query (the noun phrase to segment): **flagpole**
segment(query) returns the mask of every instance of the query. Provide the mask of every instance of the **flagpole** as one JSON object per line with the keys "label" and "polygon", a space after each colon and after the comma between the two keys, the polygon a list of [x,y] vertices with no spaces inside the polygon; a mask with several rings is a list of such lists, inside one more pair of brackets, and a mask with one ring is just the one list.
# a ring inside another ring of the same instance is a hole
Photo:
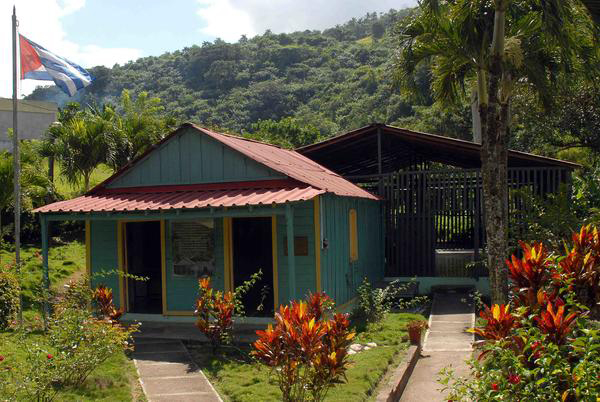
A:
{"label": "flagpole", "polygon": [[[12,26],[12,37],[13,41],[12,45],[13,61],[13,97],[12,101],[13,105],[13,144],[14,186],[14,230],[15,252],[15,265],[17,274],[20,280],[21,261],[20,256],[20,235],[21,231],[20,224],[21,201],[20,182],[20,158],[18,128],[18,89],[17,46],[17,26],[16,7],[13,5]],[[22,295],[20,292],[20,301],[18,319],[21,326],[23,317],[22,312]]]}

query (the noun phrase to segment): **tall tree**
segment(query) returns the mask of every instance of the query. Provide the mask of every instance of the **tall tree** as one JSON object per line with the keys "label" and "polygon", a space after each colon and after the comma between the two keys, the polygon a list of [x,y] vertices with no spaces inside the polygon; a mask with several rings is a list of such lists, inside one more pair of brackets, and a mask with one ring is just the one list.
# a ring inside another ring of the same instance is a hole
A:
{"label": "tall tree", "polygon": [[268,120],[261,120],[252,125],[252,133],[247,137],[291,149],[314,143],[318,141],[320,136],[319,130],[312,125],[302,124],[292,117],[287,117],[278,121]]}
{"label": "tall tree", "polygon": [[100,110],[91,110],[80,112],[69,121],[60,126],[60,130],[56,130],[52,144],[47,144],[45,148],[50,150],[60,164],[62,173],[71,184],[82,184],[85,191],[89,190],[91,174],[101,164],[112,160],[114,130],[112,124],[114,113],[110,108],[105,107]]}
{"label": "tall tree", "polygon": [[39,150],[40,155],[43,157],[48,158],[48,179],[52,184],[54,181],[54,171],[55,165],[54,144],[56,140],[61,134],[63,131],[63,126],[71,121],[81,110],[81,108],[79,104],[75,102],[71,102],[64,107],[59,109],[57,121],[50,125],[45,134],[45,137]]}
{"label": "tall tree", "polygon": [[[120,102],[121,113],[117,113],[112,120],[114,132],[111,157],[108,163],[116,171],[138,156],[150,146],[157,142],[173,128],[176,123],[175,119],[163,116],[164,107],[160,105],[160,99],[156,97],[150,97],[147,92],[141,92],[136,98],[132,98],[128,90],[124,90],[121,95]],[[113,110],[112,106],[107,106]]]}
{"label": "tall tree", "polygon": [[400,28],[400,41],[401,49],[396,78],[406,89],[414,88],[413,74],[421,63],[432,63],[432,88],[437,101],[443,103],[455,103],[466,96],[466,88],[474,88],[477,94],[482,136],[482,167],[484,202],[486,217],[487,257],[493,302],[504,302],[507,297],[507,272],[504,262],[507,249],[507,158],[510,118],[510,102],[517,85],[529,86],[544,105],[550,105],[553,93],[561,84],[560,78],[586,69],[597,68],[597,64],[585,64],[598,59],[598,49],[593,46],[593,26],[577,1],[559,0],[447,0],[424,0],[414,18]]}

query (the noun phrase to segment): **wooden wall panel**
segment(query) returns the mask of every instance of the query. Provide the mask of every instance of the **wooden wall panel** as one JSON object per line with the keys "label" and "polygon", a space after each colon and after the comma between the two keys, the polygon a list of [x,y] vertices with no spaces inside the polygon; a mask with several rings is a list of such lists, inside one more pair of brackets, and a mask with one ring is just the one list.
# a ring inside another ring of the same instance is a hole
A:
{"label": "wooden wall panel", "polygon": [[[92,274],[104,271],[116,271],[118,267],[117,221],[90,221],[90,268]],[[113,290],[113,300],[118,307],[122,306],[120,298],[119,277],[115,274],[100,278],[92,278],[92,286],[95,287],[102,283]]]}
{"label": "wooden wall panel", "polygon": [[276,179],[281,179],[286,177],[229,148],[207,136],[192,130],[182,132],[165,143],[120,177],[108,185],[109,188],[114,188],[176,184],[174,185]]}

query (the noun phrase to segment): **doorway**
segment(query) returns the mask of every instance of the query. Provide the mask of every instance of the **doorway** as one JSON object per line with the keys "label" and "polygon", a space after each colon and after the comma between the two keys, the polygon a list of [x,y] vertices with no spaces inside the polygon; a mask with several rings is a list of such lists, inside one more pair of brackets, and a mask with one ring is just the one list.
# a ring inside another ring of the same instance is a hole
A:
{"label": "doorway", "polygon": [[272,220],[269,216],[259,218],[232,218],[233,274],[233,281],[234,287],[238,287],[251,278],[252,274],[262,270],[262,275],[259,281],[243,296],[242,301],[247,316],[272,316],[274,308],[273,263],[272,232]]}
{"label": "doorway", "polygon": [[133,275],[148,278],[144,281],[127,278],[127,291],[128,311],[132,313],[153,314],[162,314],[162,269],[161,226],[160,221],[145,221],[143,222],[126,222],[125,227],[125,253],[127,273]]}

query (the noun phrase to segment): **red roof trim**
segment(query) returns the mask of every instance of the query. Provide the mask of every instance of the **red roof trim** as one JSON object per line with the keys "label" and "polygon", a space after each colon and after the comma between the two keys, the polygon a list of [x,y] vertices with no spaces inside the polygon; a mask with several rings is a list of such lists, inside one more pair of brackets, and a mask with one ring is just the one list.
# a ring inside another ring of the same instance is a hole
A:
{"label": "red roof trim", "polygon": [[127,189],[121,189],[120,193],[115,192],[84,195],[71,200],[61,201],[41,207],[33,211],[43,213],[92,213],[115,212],[154,211],[166,211],[189,210],[208,208],[259,206],[282,204],[290,202],[308,201],[326,191],[307,186],[301,187],[274,188],[230,189],[196,190],[165,192],[131,192]]}
{"label": "red roof trim", "polygon": [[228,182],[185,185],[169,185],[147,186],[119,188],[109,188],[99,189],[88,195],[121,194],[148,193],[172,193],[179,192],[227,190],[248,189],[273,189],[296,188],[309,187],[308,185],[294,180],[264,180],[260,181]]}

